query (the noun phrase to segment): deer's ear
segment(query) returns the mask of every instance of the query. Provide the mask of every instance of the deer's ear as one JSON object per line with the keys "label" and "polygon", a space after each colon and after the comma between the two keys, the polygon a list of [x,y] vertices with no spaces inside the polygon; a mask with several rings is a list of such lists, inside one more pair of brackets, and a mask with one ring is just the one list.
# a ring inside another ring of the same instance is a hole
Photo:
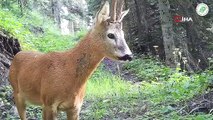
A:
{"label": "deer's ear", "polygon": [[126,10],[122,12],[118,21],[121,22],[126,15],[128,14],[129,10],[128,8],[127,10]]}
{"label": "deer's ear", "polygon": [[96,15],[96,23],[94,24],[98,24],[103,23],[101,22],[108,20],[106,19],[110,19],[109,18],[110,9],[109,8],[110,6],[108,1],[106,1],[102,8]]}

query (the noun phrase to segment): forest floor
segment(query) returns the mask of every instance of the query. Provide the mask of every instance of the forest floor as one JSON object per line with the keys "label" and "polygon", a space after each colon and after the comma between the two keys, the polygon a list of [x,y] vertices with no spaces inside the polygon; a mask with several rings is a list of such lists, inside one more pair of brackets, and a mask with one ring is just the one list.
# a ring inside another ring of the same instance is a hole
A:
{"label": "forest floor", "polygon": [[[179,103],[178,107],[181,108],[179,112],[184,115],[189,114],[197,113],[199,112],[209,114],[209,113],[212,114],[213,112],[213,92],[211,89],[211,91],[197,95],[190,99]],[[105,66],[105,69],[112,72],[113,74],[121,76],[122,79],[127,81],[131,81],[132,83],[132,84],[136,85],[136,86],[141,84],[142,81],[140,79],[136,74],[125,69],[122,69],[123,63],[114,62],[110,60],[107,59],[103,62]],[[118,67],[119,65],[119,69]]]}
{"label": "forest floor", "polygon": [[[125,120],[160,119],[194,119],[205,120],[209,119],[209,120],[213,119],[212,113],[213,111],[213,91],[210,90],[205,92],[199,93],[199,92],[192,97],[175,102],[168,100],[162,100],[155,103],[149,97],[151,96],[143,96],[143,92],[139,89],[142,87],[143,81],[138,75],[130,70],[124,68],[122,64],[118,64],[109,60],[104,60],[105,68],[106,69],[116,75],[121,77],[121,80],[128,81],[134,89],[133,91],[125,90],[124,95],[116,95],[117,93],[111,96],[107,96],[96,98],[91,99],[91,97],[86,97],[86,101],[83,106],[81,114],[85,120],[90,119],[98,119],[109,120],[113,119],[118,120]],[[120,69],[117,69],[119,65]],[[154,96],[157,97],[159,96]]]}
{"label": "forest floor", "polygon": [[[197,113],[199,112],[208,114],[208,113],[212,114],[213,112],[213,91],[211,91],[197,95],[190,99],[179,103],[178,107],[181,108],[179,112],[183,115]],[[125,69],[122,69],[123,64],[121,63],[114,62],[110,60],[107,59],[103,62],[106,68],[106,70],[111,71],[113,74],[121,76],[122,79],[127,81],[131,81],[132,84],[138,86],[136,85],[140,85],[142,81],[140,79],[136,74]],[[119,69],[118,67],[119,65]]]}

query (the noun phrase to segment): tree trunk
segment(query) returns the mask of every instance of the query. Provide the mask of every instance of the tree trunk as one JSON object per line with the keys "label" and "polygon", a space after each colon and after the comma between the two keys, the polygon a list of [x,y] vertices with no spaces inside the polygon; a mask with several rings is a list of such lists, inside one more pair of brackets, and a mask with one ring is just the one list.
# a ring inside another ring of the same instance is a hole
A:
{"label": "tree trunk", "polygon": [[[142,21],[141,16],[142,16],[140,11],[139,4],[137,0],[134,0],[135,4],[136,11],[136,15],[138,20],[137,19],[138,24],[138,28],[137,26],[139,32],[144,32],[143,29]],[[139,34],[139,39],[143,38],[142,37],[142,33]]]}
{"label": "tree trunk", "polygon": [[169,4],[168,0],[158,0],[159,4],[158,4],[161,20],[161,24],[163,39],[164,48],[165,54],[166,64],[171,65],[169,66],[174,66],[174,62],[175,62],[173,54],[174,48],[175,48],[174,43],[174,39],[173,35],[174,37],[173,24],[172,17],[169,11]]}
{"label": "tree trunk", "polygon": [[54,19],[55,23],[57,23],[58,27],[60,28],[61,21],[60,10],[60,6],[58,1],[56,0],[51,0],[51,3],[52,15]]}

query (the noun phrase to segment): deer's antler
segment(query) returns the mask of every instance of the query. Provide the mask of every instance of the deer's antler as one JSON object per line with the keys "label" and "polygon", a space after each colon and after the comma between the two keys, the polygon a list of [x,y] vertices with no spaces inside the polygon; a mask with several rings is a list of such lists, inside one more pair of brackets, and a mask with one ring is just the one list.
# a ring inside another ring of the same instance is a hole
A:
{"label": "deer's antler", "polygon": [[116,21],[119,21],[121,17],[121,13],[123,12],[124,0],[118,0],[116,14]]}
{"label": "deer's antler", "polygon": [[110,22],[118,22],[121,17],[122,9],[123,11],[124,0],[112,0],[111,5],[111,15]]}
{"label": "deer's antler", "polygon": [[110,21],[112,22],[116,22],[116,16],[117,12],[116,14],[117,10],[116,12],[117,4],[117,0],[112,0],[111,5],[111,16]]}

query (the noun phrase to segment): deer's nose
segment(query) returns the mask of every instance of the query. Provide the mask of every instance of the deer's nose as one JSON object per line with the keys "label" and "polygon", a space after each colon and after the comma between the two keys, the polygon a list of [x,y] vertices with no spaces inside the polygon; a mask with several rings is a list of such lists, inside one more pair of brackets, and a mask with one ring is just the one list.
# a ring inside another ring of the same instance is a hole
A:
{"label": "deer's nose", "polygon": [[131,54],[127,54],[122,57],[119,57],[119,60],[125,61],[129,60],[127,61],[131,61],[133,59],[133,55]]}

